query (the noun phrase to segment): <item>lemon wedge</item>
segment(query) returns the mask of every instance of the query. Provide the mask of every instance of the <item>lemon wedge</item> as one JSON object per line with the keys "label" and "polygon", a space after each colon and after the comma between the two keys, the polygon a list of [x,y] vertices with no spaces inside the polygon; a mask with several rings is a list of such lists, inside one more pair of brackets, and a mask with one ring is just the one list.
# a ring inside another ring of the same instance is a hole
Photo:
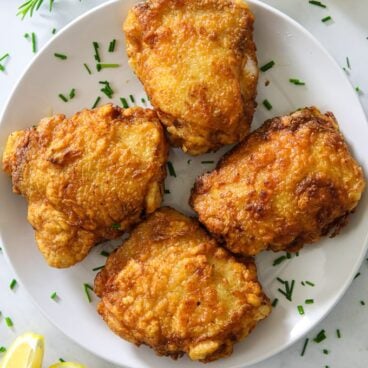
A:
{"label": "lemon wedge", "polygon": [[16,338],[16,339],[9,348],[3,359],[0,364],[0,368],[42,368],[42,363],[44,351],[44,341],[43,336],[33,333],[26,333]]}
{"label": "lemon wedge", "polygon": [[48,368],[86,368],[86,366],[78,363],[68,362],[61,362],[63,363],[58,363],[54,364]]}

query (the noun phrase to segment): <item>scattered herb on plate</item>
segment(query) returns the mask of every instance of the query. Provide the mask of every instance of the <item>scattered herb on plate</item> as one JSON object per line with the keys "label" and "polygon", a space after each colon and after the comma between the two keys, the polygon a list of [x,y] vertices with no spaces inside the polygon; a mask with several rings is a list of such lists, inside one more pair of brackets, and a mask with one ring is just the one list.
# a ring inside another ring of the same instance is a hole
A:
{"label": "scattered herb on plate", "polygon": [[16,286],[17,284],[17,281],[14,279],[11,280],[13,281],[11,281],[9,286],[12,291]]}
{"label": "scattered herb on plate", "polygon": [[87,299],[90,304],[92,300],[90,293],[90,291],[94,291],[93,290],[92,286],[87,283],[84,283],[83,285],[85,294]]}
{"label": "scattered herb on plate", "polygon": [[175,177],[176,177],[176,173],[173,165],[171,161],[168,161],[167,164],[170,176]]}
{"label": "scattered herb on plate", "polygon": [[272,105],[266,98],[263,102],[263,106],[268,110],[271,110],[272,109]]}
{"label": "scattered herb on plate", "polygon": [[100,84],[104,86],[100,91],[104,93],[108,98],[112,98],[114,93],[113,89],[111,87],[109,82],[107,81],[99,81],[99,85]]}
{"label": "scattered herb on plate", "polygon": [[54,55],[57,59],[58,58],[62,60],[66,60],[67,59],[67,55],[59,53],[54,53]]}
{"label": "scattered herb on plate", "polygon": [[289,81],[289,82],[295,85],[302,86],[306,84],[306,83],[298,79],[294,78],[290,78]]}
{"label": "scattered herb on plate", "polygon": [[126,99],[127,98],[121,97],[120,99],[123,107],[125,108],[129,108],[129,105]]}
{"label": "scattered herb on plate", "polygon": [[309,340],[310,339],[306,338],[305,342],[304,342],[301,354],[301,356],[304,356]]}
{"label": "scattered herb on plate", "polygon": [[323,8],[327,8],[327,6],[321,2],[320,1],[310,0],[309,2],[310,4],[318,6]]}
{"label": "scattered herb on plate", "polygon": [[331,16],[327,16],[323,18],[320,20],[324,23],[325,23],[332,20],[332,17]]}
{"label": "scattered herb on plate", "polygon": [[98,96],[95,101],[92,107],[92,109],[96,108],[101,99],[101,98],[102,97]]}
{"label": "scattered herb on plate", "polygon": [[324,329],[320,331],[313,340],[314,342],[319,343],[326,339],[325,329],[324,331]]}
{"label": "scattered herb on plate", "polygon": [[260,70],[263,72],[265,72],[270,69],[275,65],[275,63],[272,59],[271,61],[267,63],[260,67]]}

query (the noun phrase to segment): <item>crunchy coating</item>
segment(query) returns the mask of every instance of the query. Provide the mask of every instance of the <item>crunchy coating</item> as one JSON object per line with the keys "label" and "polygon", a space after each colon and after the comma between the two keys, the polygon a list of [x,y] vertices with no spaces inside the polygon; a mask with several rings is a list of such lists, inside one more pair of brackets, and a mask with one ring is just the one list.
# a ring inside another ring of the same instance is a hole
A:
{"label": "crunchy coating", "polygon": [[225,241],[227,246],[231,251],[245,255],[254,255],[266,249],[296,251],[306,243],[314,243],[327,234],[336,235],[338,231],[346,222],[347,217],[357,206],[365,186],[365,182],[362,170],[352,156],[342,134],[332,113],[323,114],[314,107],[299,110],[288,116],[278,117],[267,121],[224,157],[213,172],[198,178],[192,192],[190,203],[199,216],[200,221],[218,238]]}
{"label": "crunchy coating", "polygon": [[255,45],[252,38],[254,16],[242,0],[149,0],[133,7],[129,13],[123,28],[126,34],[128,58],[131,66],[143,84],[152,104],[156,109],[161,120],[166,127],[172,144],[193,155],[197,155],[220,148],[223,145],[239,142],[248,133],[254,111],[258,71]]}
{"label": "crunchy coating", "polygon": [[135,108],[124,110],[109,104],[93,110],[84,110],[69,118],[62,115],[57,115],[41,120],[37,127],[15,132],[9,136],[3,156],[3,168],[12,178],[14,192],[25,196],[28,202],[28,219],[35,230],[36,240],[40,249],[50,266],[61,268],[70,266],[82,260],[95,244],[103,240],[116,238],[132,225],[139,221],[143,214],[153,212],[160,204],[162,197],[162,183],[166,175],[165,166],[168,148],[161,125],[154,111]]}
{"label": "crunchy coating", "polygon": [[113,331],[125,339],[138,345],[145,344],[151,347],[160,355],[168,355],[175,359],[187,353],[191,359],[207,362],[232,354],[233,344],[248,335],[258,322],[267,317],[271,310],[269,300],[263,293],[257,278],[256,267],[253,260],[237,260],[221,247],[201,228],[196,220],[189,218],[170,208],[160,208],[134,229],[129,239],[108,258],[105,268],[95,278],[95,293],[102,298],[98,306],[98,311]]}

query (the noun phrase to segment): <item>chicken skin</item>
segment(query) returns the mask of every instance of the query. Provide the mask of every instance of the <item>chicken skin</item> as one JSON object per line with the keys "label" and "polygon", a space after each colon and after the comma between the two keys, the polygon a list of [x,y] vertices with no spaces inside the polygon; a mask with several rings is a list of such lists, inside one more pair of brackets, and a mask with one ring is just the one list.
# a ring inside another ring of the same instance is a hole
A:
{"label": "chicken skin", "polygon": [[225,250],[217,246],[216,242],[203,230],[195,219],[191,219],[168,207],[156,211],[134,229],[129,239],[109,257],[103,270],[95,278],[95,292],[102,299],[98,305],[98,312],[116,334],[137,345],[146,344],[155,350],[157,354],[170,356],[175,359],[187,353],[191,359],[207,362],[232,354],[233,344],[247,336],[260,320],[266,318],[271,311],[269,300],[263,293],[257,278],[256,267],[252,259],[236,259]]}
{"label": "chicken skin", "polygon": [[93,110],[84,110],[69,118],[62,115],[57,115],[41,120],[38,126],[13,133],[9,136],[3,156],[3,168],[12,178],[14,192],[22,195],[28,200],[28,219],[35,230],[36,242],[49,265],[58,268],[68,267],[82,260],[96,243],[119,236],[132,225],[139,221],[144,214],[152,212],[159,206],[162,198],[162,183],[166,175],[165,166],[168,151],[162,127],[154,111],[137,108],[123,110],[110,104]]}
{"label": "chicken skin", "polygon": [[248,134],[254,111],[258,71],[255,45],[253,41],[253,15],[243,0],[149,0],[133,7],[129,13],[123,27],[126,36],[128,57],[131,66],[142,83],[162,122],[166,127],[171,143],[194,155],[216,150],[224,145],[238,142]]}
{"label": "chicken skin", "polygon": [[277,117],[267,121],[225,156],[214,171],[198,178],[192,192],[190,202],[194,210],[198,213],[199,219],[216,238],[225,242],[227,248],[236,253],[244,255],[254,255],[269,248],[274,251],[297,251],[306,243],[313,243],[326,235],[334,236],[347,221],[348,215],[356,208],[365,186],[365,181],[362,170],[351,154],[335,119],[332,113],[322,114],[316,107],[300,109],[288,116]]}

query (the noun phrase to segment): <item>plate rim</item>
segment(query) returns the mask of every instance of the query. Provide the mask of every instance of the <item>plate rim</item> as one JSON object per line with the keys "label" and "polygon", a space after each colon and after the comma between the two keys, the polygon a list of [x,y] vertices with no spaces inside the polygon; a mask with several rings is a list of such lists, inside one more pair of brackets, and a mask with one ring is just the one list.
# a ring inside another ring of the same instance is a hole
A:
{"label": "plate rim", "polygon": [[[346,293],[363,261],[368,249],[368,230],[360,253],[351,271],[349,277],[346,278],[344,283],[332,300],[330,304],[316,320],[303,332],[299,336],[292,338],[286,343],[268,351],[263,356],[239,365],[233,365],[232,368],[241,368],[250,366],[266,360],[289,348],[291,345],[295,344],[308,334],[311,330],[322,322],[331,312]],[[368,120],[359,98],[356,94],[352,85],[335,59],[317,38],[307,29],[290,16],[274,7],[259,0],[241,0],[248,4],[253,4],[267,10],[274,15],[284,19],[288,23],[294,26],[313,42],[313,43],[324,55],[334,67],[342,76],[347,89],[350,89],[352,96],[357,103],[356,107],[368,126]],[[94,7],[83,13],[64,26],[55,36],[51,38],[43,45],[35,56],[27,65],[12,88],[5,102],[0,115],[0,130],[9,105],[11,101],[29,70],[56,39],[63,37],[64,33],[75,25],[81,20],[102,9],[109,6],[114,3],[119,3],[125,0],[109,0]],[[64,335],[74,343],[76,343],[91,354],[101,359],[118,366],[127,368],[130,367],[95,352],[82,342],[76,339],[66,331],[59,327],[58,323],[51,318],[43,307],[34,297],[28,289],[22,279],[17,272],[14,265],[7,253],[7,247],[3,241],[2,237],[2,233],[0,230],[0,244],[3,250],[4,256],[8,264],[32,302],[46,319]]]}

